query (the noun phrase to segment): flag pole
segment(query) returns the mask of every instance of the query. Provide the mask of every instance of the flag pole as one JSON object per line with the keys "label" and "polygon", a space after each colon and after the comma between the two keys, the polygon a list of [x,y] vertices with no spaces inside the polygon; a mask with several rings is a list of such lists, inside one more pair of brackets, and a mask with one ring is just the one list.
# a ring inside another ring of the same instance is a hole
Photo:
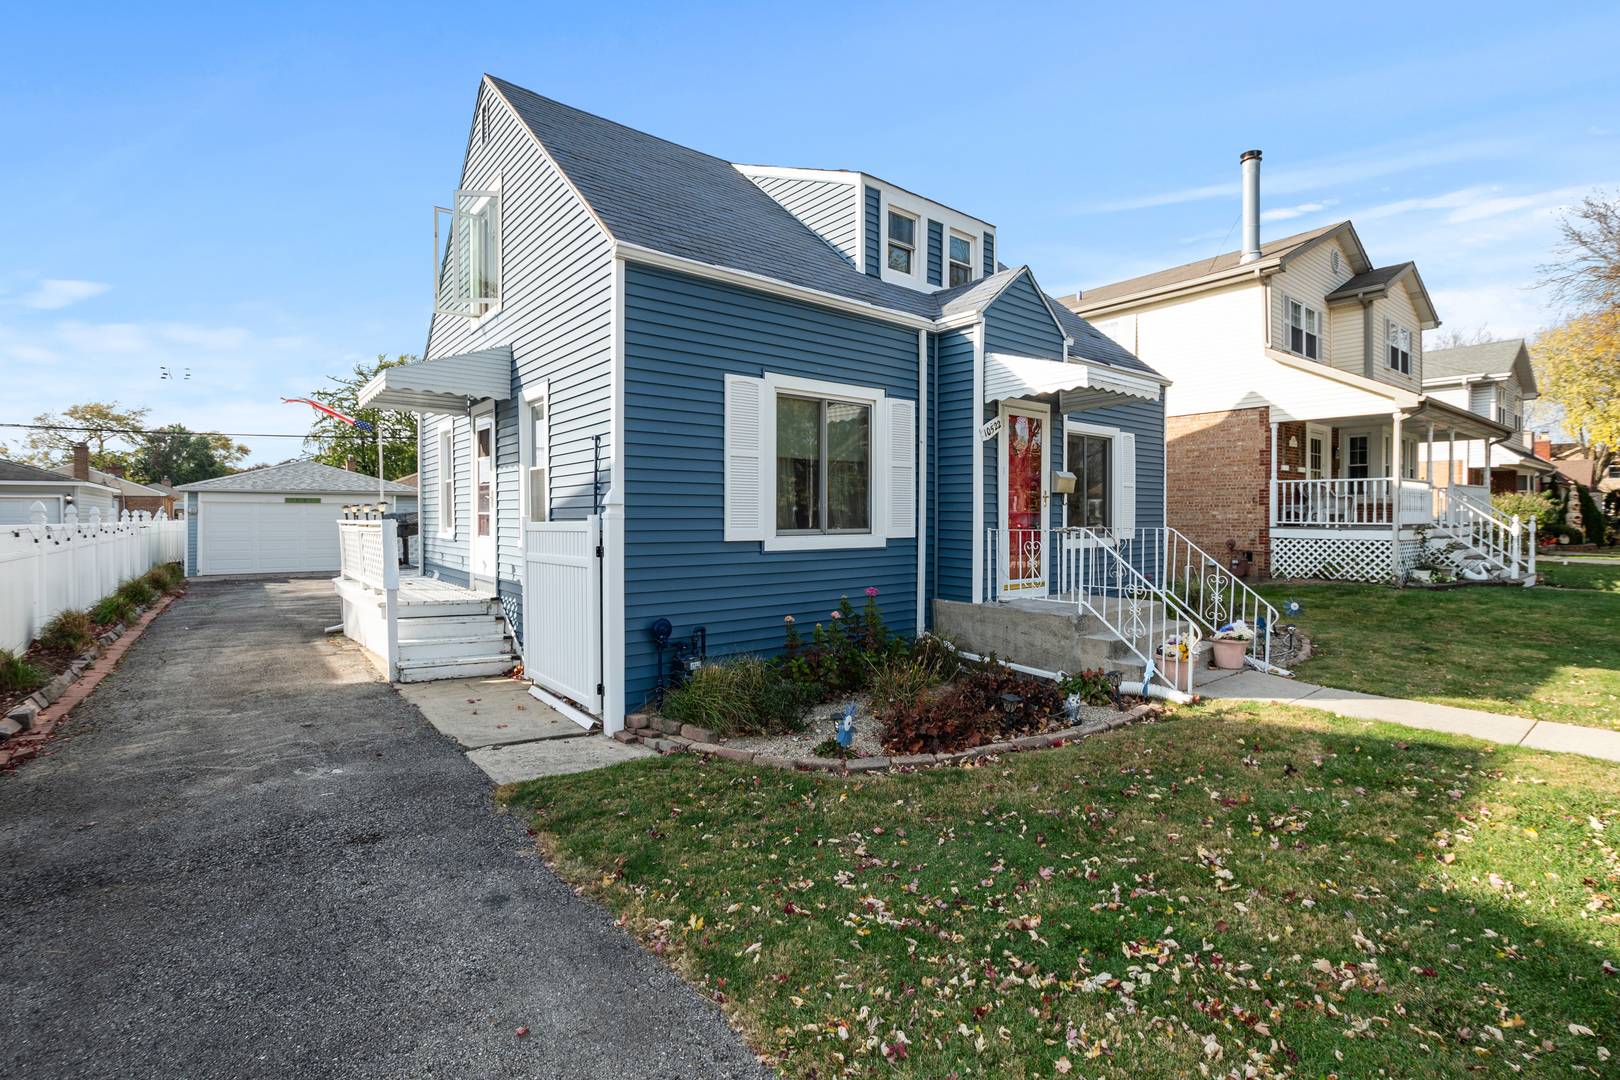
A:
{"label": "flag pole", "polygon": [[380,414],[377,426],[378,478],[379,503],[381,510],[386,510],[386,502],[384,490],[383,447],[383,427]]}

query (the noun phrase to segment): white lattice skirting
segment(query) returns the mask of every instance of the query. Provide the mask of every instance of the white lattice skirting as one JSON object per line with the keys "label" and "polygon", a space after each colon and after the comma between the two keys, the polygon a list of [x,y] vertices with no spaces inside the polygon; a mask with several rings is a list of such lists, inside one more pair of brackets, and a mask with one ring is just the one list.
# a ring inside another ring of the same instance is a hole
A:
{"label": "white lattice skirting", "polygon": [[[1377,582],[1389,581],[1392,576],[1390,538],[1322,538],[1278,537],[1274,535],[1271,541],[1271,576],[1282,578],[1315,578]],[[1403,539],[1400,544],[1401,570],[1409,569],[1417,553],[1417,542]]]}

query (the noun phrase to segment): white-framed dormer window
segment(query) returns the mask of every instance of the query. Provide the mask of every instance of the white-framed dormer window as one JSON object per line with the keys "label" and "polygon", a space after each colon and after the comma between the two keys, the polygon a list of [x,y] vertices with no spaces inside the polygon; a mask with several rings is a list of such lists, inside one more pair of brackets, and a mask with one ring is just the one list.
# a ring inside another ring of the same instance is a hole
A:
{"label": "white-framed dormer window", "polygon": [[891,209],[888,213],[888,238],[887,265],[890,270],[909,275],[915,273],[916,257],[916,238],[918,219],[910,215]]}
{"label": "white-framed dormer window", "polygon": [[1412,373],[1411,355],[1413,335],[1411,331],[1392,320],[1387,321],[1387,364],[1390,369],[1408,375]]}
{"label": "white-framed dormer window", "polygon": [[1288,339],[1288,348],[1293,353],[1315,360],[1322,359],[1321,341],[1325,333],[1325,317],[1320,311],[1290,298],[1286,300]]}
{"label": "white-framed dormer window", "polygon": [[455,442],[453,421],[446,420],[436,430],[437,446],[438,498],[438,535],[442,538],[454,539],[456,532],[455,465]]}
{"label": "white-framed dormer window", "polygon": [[949,238],[949,286],[954,287],[969,283],[974,279],[972,254],[973,246],[972,239],[953,232]]}
{"label": "white-framed dormer window", "polygon": [[452,208],[434,207],[435,287],[435,312],[477,318],[491,312],[500,302],[502,261],[501,255],[500,194],[498,190],[457,190],[454,195]]}
{"label": "white-framed dormer window", "polygon": [[519,420],[520,442],[524,478],[522,491],[524,520],[537,523],[549,521],[549,500],[550,422],[549,383],[543,383],[524,388]]}
{"label": "white-framed dormer window", "polygon": [[889,397],[880,389],[767,373],[761,378],[725,376],[724,540],[760,542],[765,551],[885,546],[887,539],[916,536],[916,401]]}

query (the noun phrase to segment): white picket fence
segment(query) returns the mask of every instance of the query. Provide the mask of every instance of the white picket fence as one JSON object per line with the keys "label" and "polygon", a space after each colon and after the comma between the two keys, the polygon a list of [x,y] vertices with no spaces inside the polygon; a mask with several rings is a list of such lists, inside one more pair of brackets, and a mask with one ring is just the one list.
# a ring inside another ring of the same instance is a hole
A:
{"label": "white picket fence", "polygon": [[99,508],[91,508],[88,521],[78,521],[76,507],[68,506],[64,523],[47,525],[43,504],[35,502],[30,525],[0,527],[0,647],[21,653],[50,619],[63,610],[89,608],[128,579],[140,576],[155,566],[185,559],[186,522],[140,512],[122,514],[118,520],[101,521]]}

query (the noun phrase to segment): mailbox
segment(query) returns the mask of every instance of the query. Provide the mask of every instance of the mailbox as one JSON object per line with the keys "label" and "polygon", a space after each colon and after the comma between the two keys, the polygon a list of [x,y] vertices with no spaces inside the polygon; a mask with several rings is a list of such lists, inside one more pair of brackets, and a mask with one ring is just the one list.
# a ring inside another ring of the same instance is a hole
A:
{"label": "mailbox", "polygon": [[1075,473],[1059,470],[1053,470],[1051,477],[1051,493],[1056,494],[1069,494],[1075,492],[1077,480]]}

